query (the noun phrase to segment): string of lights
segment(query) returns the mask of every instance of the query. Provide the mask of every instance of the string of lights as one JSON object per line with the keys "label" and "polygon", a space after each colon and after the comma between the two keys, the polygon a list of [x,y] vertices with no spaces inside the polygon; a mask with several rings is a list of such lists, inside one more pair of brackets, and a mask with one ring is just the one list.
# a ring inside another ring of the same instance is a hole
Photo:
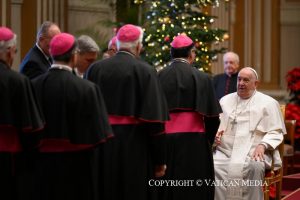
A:
{"label": "string of lights", "polygon": [[[211,62],[216,59],[216,55],[226,50],[222,48],[218,49],[212,49],[212,44],[218,44],[229,38],[227,31],[226,30],[210,28],[215,21],[217,17],[209,15],[209,10],[219,6],[219,0],[189,0],[185,1],[177,0],[161,0],[159,1],[150,1],[151,2],[149,10],[146,14],[146,17],[144,25],[145,37],[144,43],[145,53],[144,58],[158,69],[160,69],[166,66],[170,60],[170,43],[177,34],[185,34],[192,38],[195,43],[197,54],[194,65],[199,69],[205,71],[210,71]],[[141,0],[141,1],[135,0],[135,4],[141,4],[146,2]]]}

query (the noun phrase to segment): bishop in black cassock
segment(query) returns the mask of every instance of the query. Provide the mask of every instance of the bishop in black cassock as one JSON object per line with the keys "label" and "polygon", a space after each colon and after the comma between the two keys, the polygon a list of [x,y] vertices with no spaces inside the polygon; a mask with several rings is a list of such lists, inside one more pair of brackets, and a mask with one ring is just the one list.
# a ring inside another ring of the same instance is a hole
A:
{"label": "bishop in black cassock", "polygon": [[219,123],[219,114],[221,110],[220,106],[215,96],[212,82],[209,76],[195,68],[191,65],[195,58],[194,42],[186,35],[176,36],[171,44],[171,55],[172,59],[171,64],[159,72],[159,79],[166,96],[171,120],[166,123],[167,153],[167,167],[166,174],[162,180],[172,180],[183,181],[190,180],[190,184],[163,188],[161,194],[161,198],[165,200],[186,200],[203,199],[210,200],[214,198],[214,186],[208,186],[205,181],[209,182],[214,180],[214,170],[212,154],[212,146]]}
{"label": "bishop in black cassock", "polygon": [[107,146],[106,149],[107,157],[106,161],[110,162],[107,168],[106,195],[106,199],[121,200],[130,200],[134,199],[143,200],[150,199],[149,186],[148,181],[155,176],[160,176],[164,174],[165,167],[164,124],[168,118],[168,114],[165,100],[154,68],[141,60],[137,58],[140,52],[142,45],[142,29],[133,25],[125,25],[118,30],[117,41],[119,50],[117,54],[110,58],[99,61],[92,65],[87,74],[88,79],[100,86],[109,115],[109,120],[112,126],[115,136]]}
{"label": "bishop in black cassock", "polygon": [[54,62],[49,71],[33,80],[34,85],[39,99],[46,122],[45,130],[42,135],[39,147],[40,152],[40,158],[37,165],[38,173],[37,200],[99,200],[99,175],[103,163],[98,163],[101,161],[99,157],[101,145],[112,133],[109,123],[104,103],[98,86],[73,74],[70,66],[74,66],[76,43],[75,38],[71,35],[66,33],[62,33],[55,36],[50,43],[50,52],[54,60]]}
{"label": "bishop in black cassock", "polygon": [[[5,27],[0,27],[0,199],[7,200],[22,199],[23,193],[20,191],[25,191],[25,188],[32,183],[30,179],[24,180],[23,178],[29,173],[26,170],[26,166],[31,164],[27,159],[30,153],[27,153],[35,147],[36,136],[38,135],[38,131],[42,129],[44,125],[40,111],[38,108],[36,98],[30,80],[26,77],[10,69],[15,55],[16,47],[16,35],[9,29]],[[21,190],[18,190],[17,183],[22,182]]]}

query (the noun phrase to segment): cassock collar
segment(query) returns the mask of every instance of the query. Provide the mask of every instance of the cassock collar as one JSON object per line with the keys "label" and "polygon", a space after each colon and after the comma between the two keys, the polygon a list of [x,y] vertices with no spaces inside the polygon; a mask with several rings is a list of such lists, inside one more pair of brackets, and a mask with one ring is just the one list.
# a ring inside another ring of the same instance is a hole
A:
{"label": "cassock collar", "polygon": [[121,50],[116,53],[125,53],[130,55],[135,58],[136,56],[130,52],[128,51]]}
{"label": "cassock collar", "polygon": [[72,71],[75,75],[81,78],[85,77],[84,76],[84,74],[80,73],[77,68],[74,68]]}
{"label": "cassock collar", "polygon": [[72,72],[72,68],[66,65],[58,64],[52,64],[50,69],[58,69],[65,70],[71,72]]}
{"label": "cassock collar", "polygon": [[176,62],[180,62],[188,64],[190,64],[188,60],[184,58],[174,58],[173,60],[172,58],[172,63]]}

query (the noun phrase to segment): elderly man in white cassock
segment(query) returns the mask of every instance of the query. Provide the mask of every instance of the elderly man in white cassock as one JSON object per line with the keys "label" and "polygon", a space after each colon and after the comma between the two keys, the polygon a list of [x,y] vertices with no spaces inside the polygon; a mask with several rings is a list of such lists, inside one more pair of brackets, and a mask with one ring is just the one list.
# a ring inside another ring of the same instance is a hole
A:
{"label": "elderly man in white cassock", "polygon": [[215,178],[215,199],[218,200],[224,199],[231,200],[243,199],[248,200],[256,199],[258,200],[263,199],[263,193],[262,188],[265,169],[270,168],[273,153],[275,158],[275,168],[281,167],[281,161],[279,153],[275,148],[283,141],[283,136],[286,132],[284,122],[278,102],[272,98],[256,90],[258,83],[258,76],[256,72],[253,68],[247,67],[241,70],[238,75],[237,88],[237,92],[229,94],[221,98],[220,102],[223,112],[220,116],[221,121],[215,141],[216,145],[216,150],[214,154]]}

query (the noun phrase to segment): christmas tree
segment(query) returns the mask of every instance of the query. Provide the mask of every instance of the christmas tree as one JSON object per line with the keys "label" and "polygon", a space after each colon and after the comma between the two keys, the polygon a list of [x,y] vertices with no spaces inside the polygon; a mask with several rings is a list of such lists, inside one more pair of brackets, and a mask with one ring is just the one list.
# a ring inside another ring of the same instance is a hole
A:
{"label": "christmas tree", "polygon": [[[194,66],[206,72],[210,70],[210,66],[212,61],[217,58],[217,54],[222,52],[226,49],[221,48],[219,49],[211,49],[212,44],[216,44],[223,41],[226,31],[221,29],[214,29],[210,28],[211,24],[215,21],[216,17],[208,14],[209,9],[218,6],[219,2],[218,0],[188,0],[184,1],[180,0],[161,0],[157,1],[146,1],[146,3],[150,3],[149,11],[147,12],[143,27],[145,31],[144,41],[145,55],[144,59],[159,69],[166,66],[170,60],[170,43],[173,39],[173,37],[179,34],[186,34],[194,41],[197,52],[196,51],[197,56],[195,61]],[[140,4],[144,2],[136,0],[135,3]]]}

